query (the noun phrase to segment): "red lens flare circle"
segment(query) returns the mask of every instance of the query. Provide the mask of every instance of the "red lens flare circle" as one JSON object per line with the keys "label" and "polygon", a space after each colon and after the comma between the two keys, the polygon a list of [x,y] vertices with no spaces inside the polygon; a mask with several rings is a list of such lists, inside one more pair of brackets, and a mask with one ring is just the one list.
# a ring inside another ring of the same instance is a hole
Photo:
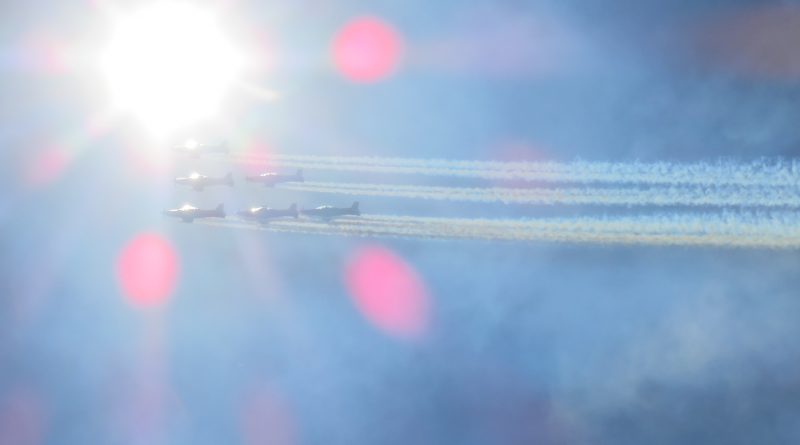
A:
{"label": "red lens flare circle", "polygon": [[359,311],[372,325],[385,332],[396,337],[411,338],[419,337],[427,330],[429,318],[429,295],[424,283],[416,271],[400,257],[390,250],[379,246],[371,246],[359,250],[345,268],[345,283],[353,302]]}
{"label": "red lens flare circle", "polygon": [[62,147],[52,146],[37,152],[30,160],[26,166],[24,174],[24,178],[26,185],[31,188],[40,188],[51,184],[61,177],[68,167],[70,163],[70,157]]}
{"label": "red lens flare circle", "polygon": [[344,76],[353,81],[367,83],[379,81],[389,76],[396,70],[403,52],[403,44],[401,36],[391,25],[379,19],[372,17],[362,17],[354,20],[345,25],[334,39],[333,46],[333,57],[335,66]]}
{"label": "red lens flare circle", "polygon": [[176,251],[169,242],[159,235],[150,233],[145,233],[137,236],[125,246],[118,257],[117,266],[117,277],[124,295],[128,302],[137,307],[152,307],[162,305],[174,291],[177,281],[179,270],[179,260]]}

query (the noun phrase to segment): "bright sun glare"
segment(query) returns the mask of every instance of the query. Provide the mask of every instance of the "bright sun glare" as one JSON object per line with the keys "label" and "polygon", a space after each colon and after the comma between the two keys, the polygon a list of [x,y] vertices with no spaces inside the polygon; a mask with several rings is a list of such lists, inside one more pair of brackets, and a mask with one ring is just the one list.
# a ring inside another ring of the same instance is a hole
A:
{"label": "bright sun glare", "polygon": [[133,112],[149,129],[162,134],[215,114],[225,94],[236,78],[242,66],[242,58],[224,36],[211,13],[185,3],[159,3],[118,18],[114,23],[113,34],[102,58],[102,68],[110,88],[115,107],[122,111]]}

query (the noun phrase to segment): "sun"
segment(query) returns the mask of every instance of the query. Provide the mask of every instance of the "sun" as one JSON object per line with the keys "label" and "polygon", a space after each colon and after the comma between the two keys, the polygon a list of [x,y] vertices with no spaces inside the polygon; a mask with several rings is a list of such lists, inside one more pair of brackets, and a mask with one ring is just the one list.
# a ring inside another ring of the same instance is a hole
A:
{"label": "sun", "polygon": [[223,33],[212,13],[187,3],[157,3],[118,17],[114,21],[110,40],[101,57],[101,66],[116,110],[133,113],[151,130],[163,134],[215,115],[223,99],[235,82],[242,68],[243,58]]}

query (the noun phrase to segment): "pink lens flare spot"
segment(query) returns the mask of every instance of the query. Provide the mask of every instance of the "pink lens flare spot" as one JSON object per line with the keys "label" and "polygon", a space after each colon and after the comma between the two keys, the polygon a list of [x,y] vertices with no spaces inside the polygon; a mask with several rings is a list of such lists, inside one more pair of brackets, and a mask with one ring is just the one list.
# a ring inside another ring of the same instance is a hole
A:
{"label": "pink lens flare spot", "polygon": [[0,401],[0,444],[36,445],[43,443],[46,429],[46,414],[43,402],[39,396],[28,388],[14,388],[11,392],[5,395]]}
{"label": "pink lens flare spot", "polygon": [[779,82],[795,82],[800,76],[800,47],[794,43],[800,39],[800,6],[789,2],[766,2],[778,4],[761,5],[741,9],[733,13],[727,12],[700,24],[697,28],[694,45],[699,48],[703,63],[727,69],[746,77]]}
{"label": "pink lens flare spot", "polygon": [[545,161],[550,157],[547,150],[544,146],[538,145],[523,141],[507,141],[500,144],[493,150],[492,157],[501,161],[510,162],[540,162]]}
{"label": "pink lens flare spot", "polygon": [[137,307],[152,307],[164,304],[174,290],[177,282],[179,271],[179,259],[177,253],[170,243],[158,234],[146,233],[135,237],[124,247],[118,258],[116,272],[123,294],[129,303]]}
{"label": "pink lens flare spot", "polygon": [[185,161],[167,150],[148,141],[130,140],[123,143],[124,151],[124,155],[128,163],[127,167],[129,172],[136,176],[145,178],[164,177],[170,176],[177,158],[180,161]]}
{"label": "pink lens flare spot", "polygon": [[[507,140],[499,143],[490,150],[489,158],[504,162],[529,162],[533,163],[538,162],[545,162],[552,159],[550,152],[546,147],[525,141],[515,140]],[[494,180],[495,184],[502,187],[511,187],[526,188],[531,187],[532,182],[520,179],[514,180]]]}
{"label": "pink lens flare spot", "polygon": [[391,75],[396,69],[402,56],[404,46],[401,35],[389,24],[379,19],[371,17],[361,17],[346,24],[335,38],[333,44],[333,57],[336,68],[346,77],[352,81],[366,83],[379,81]]}
{"label": "pink lens flare spot", "polygon": [[24,174],[25,183],[30,187],[37,188],[46,186],[57,180],[64,172],[67,168],[70,162],[70,158],[66,151],[61,147],[57,146],[53,146],[39,151],[33,155],[28,162]]}
{"label": "pink lens flare spot", "polygon": [[262,142],[255,142],[250,144],[245,153],[241,158],[239,162],[247,176],[255,176],[266,172],[275,170],[275,166],[272,160],[272,154],[273,150],[269,143]]}
{"label": "pink lens flare spot", "polygon": [[357,251],[345,268],[345,283],[353,302],[359,311],[371,324],[390,335],[402,338],[416,338],[422,336],[428,327],[430,305],[428,291],[418,273],[405,261],[389,249],[379,246],[368,246]]}
{"label": "pink lens flare spot", "polygon": [[295,422],[289,404],[274,388],[265,387],[252,390],[244,404],[241,416],[241,426],[245,445],[290,445],[297,442],[296,437],[297,436]]}
{"label": "pink lens flare spot", "polygon": [[29,68],[37,72],[49,75],[60,75],[64,74],[68,71],[67,56],[66,48],[55,37],[42,34],[33,34],[25,41],[22,49],[25,53],[25,58]]}
{"label": "pink lens flare spot", "polygon": [[254,55],[253,60],[254,69],[258,72],[265,73],[273,72],[278,64],[279,58],[278,49],[276,45],[276,39],[262,28],[257,28],[252,32],[253,49],[252,54]]}

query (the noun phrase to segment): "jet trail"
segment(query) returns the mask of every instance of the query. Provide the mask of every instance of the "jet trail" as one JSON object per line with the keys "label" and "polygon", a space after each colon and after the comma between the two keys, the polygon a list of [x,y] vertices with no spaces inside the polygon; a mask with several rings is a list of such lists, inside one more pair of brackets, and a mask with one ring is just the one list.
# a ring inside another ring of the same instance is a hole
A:
{"label": "jet trail", "polygon": [[712,206],[767,207],[800,207],[800,193],[795,189],[784,187],[693,187],[685,186],[646,188],[597,188],[581,187],[559,188],[507,188],[499,187],[477,188],[383,184],[318,182],[282,183],[279,188],[297,191],[370,196],[377,196],[492,203],[550,205],[594,205],[609,206],[614,205],[637,206]]}
{"label": "jet trail", "polygon": [[275,220],[265,225],[249,224],[237,221],[202,222],[208,225],[226,227],[288,232],[352,236],[368,236],[437,239],[468,239],[526,241],[547,241],[571,243],[655,245],[740,247],[761,248],[800,248],[800,216],[790,212],[754,213],[725,212],[716,214],[683,214],[617,217],[590,217],[534,219],[483,219],[374,215],[336,219],[329,223],[306,219],[294,220]]}
{"label": "jet trail", "polygon": [[[731,162],[680,164],[667,163],[555,162],[509,162],[318,156],[278,154],[269,157],[269,162],[285,167],[339,171],[433,175],[580,185],[525,188],[491,187],[483,188],[316,182],[286,183],[280,187],[300,191],[431,199],[552,205],[561,204],[652,206],[781,207],[800,208],[800,162],[788,161],[739,163]],[[800,248],[800,214],[788,211],[736,212],[726,211],[718,213],[677,213],[603,217],[575,217],[536,219],[483,219],[378,215],[338,218],[328,223],[302,218],[298,220],[274,220],[262,226],[232,221],[206,224],[285,232],[354,236],[375,236],[432,239],[469,239],[609,244],[709,246],[767,248]],[[252,161],[259,158],[240,155],[233,160]]]}
{"label": "jet trail", "polygon": [[745,163],[728,162],[680,164],[666,162],[648,163],[635,162],[629,163],[574,161],[566,163],[545,161],[535,162],[468,161],[454,160],[401,158],[320,156],[312,155],[272,154],[267,158],[240,154],[232,156],[239,161],[267,161],[284,167],[338,171],[355,171],[379,173],[411,174],[478,178],[494,180],[518,180],[542,182],[572,183],[647,184],[651,185],[748,186],[797,187],[800,183],[800,163],[793,161],[761,161]]}

